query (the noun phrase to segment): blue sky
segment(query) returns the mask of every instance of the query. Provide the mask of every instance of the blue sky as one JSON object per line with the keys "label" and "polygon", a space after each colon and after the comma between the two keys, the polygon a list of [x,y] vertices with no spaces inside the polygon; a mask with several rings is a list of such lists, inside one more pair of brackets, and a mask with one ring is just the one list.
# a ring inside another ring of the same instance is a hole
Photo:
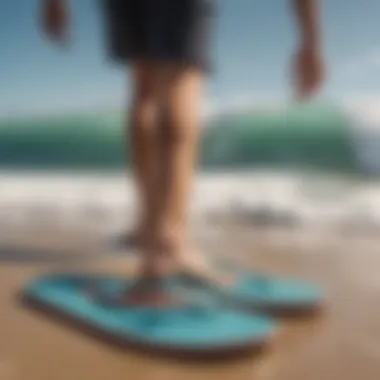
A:
{"label": "blue sky", "polygon": [[[38,114],[84,109],[118,107],[124,103],[129,94],[127,71],[106,61],[106,51],[102,33],[102,22],[96,0],[71,1],[75,18],[72,27],[72,42],[65,50],[49,44],[41,35],[37,27],[38,0],[17,1],[13,0],[0,0],[0,117],[19,113]],[[209,104],[219,104],[267,99],[279,99],[286,101],[291,95],[289,84],[290,58],[296,44],[297,32],[287,0],[218,0],[220,10],[214,37],[215,74],[210,78],[207,94]],[[370,104],[374,113],[380,105],[380,0],[326,0],[322,1],[325,44],[330,81],[321,95],[327,98],[350,99]]]}

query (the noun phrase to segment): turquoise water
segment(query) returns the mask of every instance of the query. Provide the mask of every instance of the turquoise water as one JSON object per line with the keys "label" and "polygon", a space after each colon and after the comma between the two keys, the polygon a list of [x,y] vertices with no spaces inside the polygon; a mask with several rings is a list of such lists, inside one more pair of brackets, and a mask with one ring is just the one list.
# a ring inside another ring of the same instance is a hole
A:
{"label": "turquoise water", "polygon": [[252,167],[258,165],[281,167],[311,167],[330,170],[356,171],[358,168],[355,150],[353,146],[348,122],[342,114],[334,108],[306,109],[290,110],[277,114],[269,113],[240,115],[216,121],[214,126],[205,133],[203,155],[205,165],[214,166]]}
{"label": "turquoise water", "polygon": [[[365,165],[358,160],[358,147],[353,137],[349,120],[336,107],[305,107],[277,112],[247,112],[216,118],[209,122],[202,132],[201,157],[200,164],[203,169],[247,169],[259,166],[284,167],[305,167],[326,170],[356,172],[365,172]],[[121,113],[107,114],[91,114],[76,116],[12,119],[0,121],[0,169],[94,169],[119,170],[129,164],[128,136],[124,136]]]}

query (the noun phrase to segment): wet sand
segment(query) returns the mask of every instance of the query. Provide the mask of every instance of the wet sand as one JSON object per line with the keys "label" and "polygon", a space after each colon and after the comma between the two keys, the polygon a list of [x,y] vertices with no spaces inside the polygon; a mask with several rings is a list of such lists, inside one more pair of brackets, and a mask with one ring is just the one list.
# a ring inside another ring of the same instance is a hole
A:
{"label": "wet sand", "polygon": [[[326,302],[324,314],[312,320],[286,322],[278,335],[264,353],[233,360],[208,363],[184,362],[140,354],[131,349],[120,350],[22,307],[17,301],[16,296],[23,284],[34,276],[58,269],[70,269],[114,273],[131,272],[135,261],[118,253],[107,252],[107,245],[101,246],[95,237],[83,239],[85,235],[63,236],[57,233],[48,239],[34,239],[35,234],[15,233],[2,236],[0,242],[0,380],[31,380],[90,379],[94,380],[143,379],[154,380],[201,379],[310,380],[378,380],[380,376],[380,277],[377,272],[380,265],[380,254],[376,251],[377,241],[346,237],[336,238],[278,231],[253,233],[250,229],[225,224],[212,231],[200,230],[197,239],[202,249],[237,256],[248,265],[272,273],[296,276],[320,282],[326,290]],[[13,253],[6,255],[7,250]]]}

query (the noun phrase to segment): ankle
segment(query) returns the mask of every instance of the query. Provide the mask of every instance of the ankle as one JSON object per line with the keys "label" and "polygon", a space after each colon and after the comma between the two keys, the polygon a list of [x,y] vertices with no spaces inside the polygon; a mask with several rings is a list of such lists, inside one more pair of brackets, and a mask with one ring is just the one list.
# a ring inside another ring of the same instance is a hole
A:
{"label": "ankle", "polygon": [[164,251],[171,252],[175,252],[184,249],[187,245],[188,241],[187,236],[187,231],[186,227],[184,223],[178,223],[169,221],[160,224],[156,230],[155,235],[155,239],[158,246],[160,248]]}
{"label": "ankle", "polygon": [[170,274],[177,269],[177,261],[175,256],[166,251],[159,249],[154,249],[150,249],[145,251],[144,258],[141,265],[141,273],[143,277],[147,278],[164,277]]}

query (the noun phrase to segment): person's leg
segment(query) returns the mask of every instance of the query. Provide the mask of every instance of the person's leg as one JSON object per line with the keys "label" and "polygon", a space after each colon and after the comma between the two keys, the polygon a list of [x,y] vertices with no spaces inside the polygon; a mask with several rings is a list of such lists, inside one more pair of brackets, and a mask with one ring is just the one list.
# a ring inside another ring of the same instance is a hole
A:
{"label": "person's leg", "polygon": [[[171,119],[168,111],[168,107],[157,101],[155,105],[154,118],[151,123],[151,127],[156,129],[151,133],[151,137],[155,136],[158,140],[155,140],[153,149],[148,148],[149,143],[145,142],[141,145],[148,145],[142,150],[149,151],[150,160],[155,164],[155,170],[157,170],[157,176],[154,177],[157,181],[155,186],[148,187],[147,189],[151,197],[155,198],[154,202],[158,207],[162,204],[166,187],[165,185],[166,179],[166,162],[170,144],[168,137],[171,130]],[[126,229],[120,237],[120,245],[127,247],[139,247],[143,243],[145,232],[147,228],[146,218],[140,213],[139,217],[131,229]],[[146,186],[142,183],[148,182],[143,178],[146,176],[143,166],[140,162],[148,158],[139,157],[143,153],[138,151],[138,142],[134,142],[141,133],[137,131],[131,135],[132,157],[134,164],[134,169],[137,185],[137,190]],[[126,121],[127,134],[132,124],[134,129],[138,129],[141,121],[139,115],[133,118],[128,114]],[[163,98],[158,95],[159,99]]]}
{"label": "person's leg", "polygon": [[[151,61],[161,65],[157,77],[160,81],[160,97],[161,107],[157,126],[160,135],[159,151],[157,160],[160,164],[160,174],[155,191],[159,205],[156,215],[151,217],[155,220],[155,252],[145,256],[157,258],[162,262],[162,257],[166,256],[172,262],[171,258],[188,258],[190,249],[188,239],[189,200],[197,153],[201,100],[205,74],[209,66],[210,48],[209,44],[214,16],[212,3],[204,0],[188,0],[181,2],[174,0],[165,0],[154,3],[156,8],[150,9],[152,21],[149,28],[149,53]],[[150,265],[160,272],[155,259],[151,259]],[[157,254],[158,251],[167,255]]]}
{"label": "person's leg", "polygon": [[163,105],[161,109],[159,130],[160,178],[157,183],[159,208],[154,216],[155,222],[155,254],[160,262],[164,261],[170,266],[183,264],[186,256],[190,254],[191,248],[188,241],[189,203],[197,157],[201,102],[204,79],[204,71],[194,66],[186,66],[174,63],[163,64],[160,71],[160,88]]}
{"label": "person's leg", "polygon": [[[157,252],[166,252],[178,257],[188,251],[187,232],[189,199],[196,156],[200,102],[204,73],[209,61],[209,39],[212,16],[209,0],[188,0],[181,2],[174,0],[163,0],[156,2],[128,2],[124,12],[113,12],[115,32],[117,36],[117,53],[118,58],[135,62],[138,57],[143,58],[145,65],[131,65],[135,84],[131,122],[131,143],[132,157],[142,209],[140,226],[136,230],[144,231],[143,236],[149,229],[155,241],[154,248],[143,247],[143,256],[151,260],[143,260],[145,266],[156,267],[154,258],[163,258]],[[164,123],[157,125],[157,111],[158,101],[162,101],[167,113]],[[140,246],[153,239],[137,239]],[[163,133],[159,146],[158,129]],[[160,175],[156,177],[158,164]],[[159,86],[155,80],[160,80]],[[161,148],[161,154],[156,150]]]}
{"label": "person's leg", "polygon": [[124,232],[119,241],[121,245],[137,245],[142,241],[147,229],[149,210],[153,203],[152,194],[154,194],[152,183],[155,169],[154,165],[157,161],[155,157],[155,134],[156,100],[155,65],[148,59],[139,59],[146,56],[149,41],[147,35],[149,16],[148,0],[115,1],[109,0],[101,2],[110,57],[114,61],[130,68],[132,87],[132,94],[131,104],[126,111],[125,134],[129,136],[131,160],[137,189],[137,194],[140,202],[139,213],[136,223],[132,231]]}
{"label": "person's leg", "polygon": [[[135,50],[132,55],[139,53],[145,57],[147,61],[161,66],[161,89],[164,93],[161,98],[165,102],[157,119],[159,131],[162,137],[160,142],[161,158],[157,157],[157,162],[163,161],[171,149],[169,146],[174,137],[165,137],[173,135],[173,124],[177,124],[177,119],[182,119],[173,108],[182,109],[189,113],[187,124],[198,124],[191,118],[197,118],[196,114],[190,115],[191,111],[186,110],[189,106],[180,105],[183,101],[188,104],[191,98],[197,96],[195,86],[201,87],[201,84],[195,82],[202,82],[202,78],[210,63],[210,38],[214,20],[214,1],[204,0],[162,0],[154,2],[140,0],[139,6],[135,5],[125,14],[130,18],[132,13],[141,16],[133,18],[130,22],[133,27],[133,40],[137,40],[139,49]],[[141,241],[141,224],[137,226],[131,231],[126,231],[120,242],[138,245]],[[153,194],[160,195],[158,191],[152,187]],[[142,23],[134,21],[139,18],[145,21]],[[173,99],[178,93],[181,99]],[[165,190],[161,190],[161,195],[166,195]]]}
{"label": "person's leg", "polygon": [[133,233],[133,238],[140,244],[148,239],[148,234],[151,229],[156,208],[158,207],[158,196],[159,192],[157,188],[158,184],[159,166],[157,123],[158,109],[158,92],[157,69],[155,64],[137,61],[132,64],[132,79],[133,83],[132,100],[128,119],[128,128],[130,131],[130,147],[132,162],[132,166],[137,189],[137,193],[139,197],[140,213],[137,224]]}

